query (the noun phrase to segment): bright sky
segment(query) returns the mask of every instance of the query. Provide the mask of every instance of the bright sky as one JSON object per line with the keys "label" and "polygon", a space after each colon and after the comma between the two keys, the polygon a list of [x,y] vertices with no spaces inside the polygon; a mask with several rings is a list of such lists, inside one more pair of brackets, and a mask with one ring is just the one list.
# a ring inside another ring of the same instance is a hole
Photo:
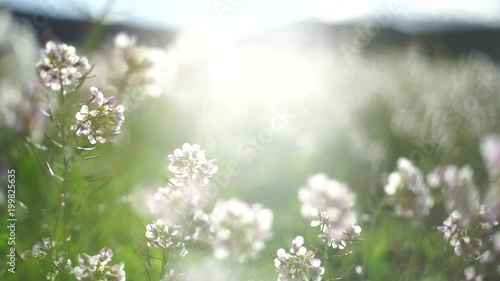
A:
{"label": "bright sky", "polygon": [[[110,0],[113,4],[109,17],[110,21],[119,22],[123,21],[138,24],[152,25],[179,28],[207,27],[222,28],[236,35],[245,35],[295,21],[308,20],[315,20],[327,22],[336,22],[364,17],[376,19],[382,15],[388,15],[397,19],[426,20],[430,19],[446,21],[451,19],[490,25],[500,26],[500,1],[496,0],[347,0],[114,0]],[[108,0],[0,0],[0,4],[6,1],[8,6],[31,11],[43,11],[51,17],[77,17],[87,14],[97,16],[102,12]]]}

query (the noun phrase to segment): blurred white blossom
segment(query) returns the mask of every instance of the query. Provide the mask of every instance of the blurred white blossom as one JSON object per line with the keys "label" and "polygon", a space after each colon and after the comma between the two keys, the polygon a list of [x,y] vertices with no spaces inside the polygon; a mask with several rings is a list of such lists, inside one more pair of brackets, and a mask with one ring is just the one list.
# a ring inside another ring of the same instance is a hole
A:
{"label": "blurred white blossom", "polygon": [[53,241],[49,238],[43,238],[42,241],[37,243],[33,246],[31,251],[28,250],[21,255],[24,258],[30,256],[34,257],[35,258],[43,258],[47,257],[50,253],[50,252],[56,245],[55,241]]}
{"label": "blurred white blossom", "polygon": [[132,36],[124,32],[119,32],[114,38],[114,46],[121,49],[127,49],[135,46],[137,39],[135,36]]}
{"label": "blurred white blossom", "polygon": [[301,208],[301,212],[304,217],[312,220],[311,226],[315,227],[319,226],[321,232],[318,236],[331,247],[343,249],[346,245],[346,241],[354,239],[359,236],[361,229],[356,223],[356,214],[354,208],[355,194],[344,184],[329,178],[324,174],[317,174],[309,178],[308,185],[299,189],[298,196],[302,204]]}
{"label": "blurred white blossom", "polygon": [[480,151],[485,163],[488,173],[492,176],[497,175],[500,171],[500,135],[491,135],[484,138],[480,145]]}
{"label": "blurred white blossom", "polygon": [[399,158],[397,162],[397,170],[389,175],[387,182],[384,188],[385,193],[392,199],[395,206],[395,212],[397,216],[412,218],[418,218],[427,215],[434,204],[434,200],[428,188],[424,182],[424,178],[420,170],[409,160],[405,158]]}
{"label": "blurred white blossom", "polygon": [[274,261],[278,274],[277,281],[285,281],[308,280],[317,281],[321,280],[321,276],[324,274],[325,270],[321,265],[321,260],[314,257],[314,252],[308,250],[303,246],[304,242],[304,238],[302,236],[298,236],[292,241],[292,245],[288,253],[282,248],[277,251],[277,256]]}
{"label": "blurred white blossom", "polygon": [[160,281],[179,281],[186,280],[185,278],[185,274],[181,272],[177,272],[176,270],[172,269],[166,273]]}
{"label": "blurred white blossom", "polygon": [[324,210],[331,208],[335,208],[341,210],[349,210],[353,207],[355,199],[355,194],[349,190],[347,186],[337,181],[329,179],[327,175],[323,174],[316,174],[308,179],[308,183],[307,186],[299,188],[298,197],[302,204],[301,207],[301,215],[306,218],[311,218],[315,210],[315,209]]}
{"label": "blurred white blossom", "polygon": [[126,273],[124,270],[124,263],[116,264],[111,266],[107,264],[112,260],[113,254],[112,250],[108,248],[102,248],[99,254],[92,256],[85,254],[78,256],[78,260],[79,264],[75,267],[73,271],[75,276],[77,280],[100,281],[126,281]]}
{"label": "blurred white blossom", "polygon": [[225,259],[230,257],[242,262],[250,258],[255,258],[259,252],[263,250],[265,246],[265,241],[270,237],[273,217],[273,212],[259,204],[248,205],[248,204],[236,199],[232,199],[228,201],[221,201],[217,202],[210,215],[211,227],[214,232],[214,237],[209,242],[213,247],[215,257],[219,259]]}
{"label": "blurred white blossom", "polygon": [[462,222],[467,225],[471,219],[479,213],[479,194],[473,180],[473,171],[470,166],[466,166],[459,168],[453,165],[442,167],[438,167],[428,175],[428,184],[432,187],[441,187],[445,206],[448,212],[455,210],[459,211],[462,217]]}
{"label": "blurred white blossom", "polygon": [[190,266],[186,264],[181,267],[185,273],[182,280],[191,281],[205,281],[209,280],[224,281],[247,280],[248,279],[243,279],[240,272],[240,268],[234,265],[228,266],[228,262],[215,259],[207,256],[196,262],[196,266]]}
{"label": "blurred white blossom", "polygon": [[169,222],[179,223],[182,219],[188,219],[197,211],[202,209],[207,204],[207,198],[203,194],[196,182],[190,181],[185,182],[177,178],[169,179],[169,184],[164,187],[158,187],[155,193],[147,201],[147,206],[151,214],[156,218],[161,218]]}
{"label": "blurred white blossom", "polygon": [[26,259],[33,258],[44,263],[46,265],[48,265],[48,269],[45,273],[46,279],[52,281],[56,280],[59,275],[61,270],[68,274],[72,274],[73,270],[71,261],[68,257],[67,253],[56,249],[57,244],[49,238],[43,238],[41,242],[36,243],[31,250],[26,251],[21,254],[21,257],[26,260]]}
{"label": "blurred white blossom", "polygon": [[480,275],[476,274],[476,271],[474,267],[473,266],[469,266],[464,270],[465,280],[468,281],[482,281],[483,279],[482,275]]}

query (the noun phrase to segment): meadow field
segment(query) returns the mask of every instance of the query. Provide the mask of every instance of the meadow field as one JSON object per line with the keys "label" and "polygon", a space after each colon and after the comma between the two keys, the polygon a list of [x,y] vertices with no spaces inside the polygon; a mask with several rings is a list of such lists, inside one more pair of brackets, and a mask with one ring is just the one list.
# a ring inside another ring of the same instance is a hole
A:
{"label": "meadow field", "polygon": [[204,30],[181,32],[167,48],[152,48],[124,33],[108,38],[88,38],[100,44],[74,46],[55,40],[39,43],[29,28],[2,11],[0,15],[0,280],[61,280],[220,281],[295,280],[427,280],[500,280],[500,68],[486,55],[476,50],[457,57],[444,55],[429,57],[424,47],[390,48],[377,54],[349,53],[314,47],[301,52],[241,44]]}

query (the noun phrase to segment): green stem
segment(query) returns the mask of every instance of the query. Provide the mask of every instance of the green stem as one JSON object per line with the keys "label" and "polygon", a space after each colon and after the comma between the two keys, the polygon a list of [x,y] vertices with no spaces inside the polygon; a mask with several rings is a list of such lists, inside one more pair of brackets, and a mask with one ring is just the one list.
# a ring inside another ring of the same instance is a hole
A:
{"label": "green stem", "polygon": [[[324,245],[325,243],[324,250],[324,264],[323,264],[326,269],[327,267],[327,265],[329,269],[328,262],[328,249],[329,247],[327,242],[325,240]],[[327,273],[328,275],[328,272]]]}
{"label": "green stem", "polygon": [[169,256],[166,249],[162,249],[162,255],[163,253],[162,260],[162,266],[160,274],[160,280],[163,279],[164,275],[166,274],[166,270],[169,263]]}
{"label": "green stem", "polygon": [[371,247],[371,243],[373,239],[373,233],[376,225],[384,207],[389,203],[389,201],[388,197],[385,197],[377,206],[373,213],[373,215],[371,218],[371,222],[369,230],[367,234],[367,237],[365,247],[364,260],[363,265],[365,269],[364,272],[364,279],[362,280],[368,280],[369,276],[368,277],[370,267],[369,267],[368,263],[371,259],[371,255],[370,254],[372,251]]}
{"label": "green stem", "polygon": [[[67,177],[69,169],[70,160],[67,156],[67,132],[66,128],[67,124],[66,119],[66,99],[63,84],[61,78],[60,80],[61,88],[59,92],[59,105],[61,109],[61,124],[60,128],[61,138],[61,142],[63,153],[63,172],[62,176],[63,180],[60,192],[61,194],[59,208],[59,214],[58,219],[56,222],[55,230],[56,232],[56,241],[61,241],[66,239],[66,228],[65,215],[67,204],[66,200],[67,184],[68,182]],[[61,228],[61,230],[58,229]]]}

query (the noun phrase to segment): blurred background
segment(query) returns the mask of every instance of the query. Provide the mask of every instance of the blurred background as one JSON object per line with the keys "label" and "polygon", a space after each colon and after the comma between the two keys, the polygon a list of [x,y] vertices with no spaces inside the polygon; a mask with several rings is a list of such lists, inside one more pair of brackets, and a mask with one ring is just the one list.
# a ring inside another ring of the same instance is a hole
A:
{"label": "blurred background", "polygon": [[[273,237],[259,259],[248,265],[240,277],[227,276],[220,262],[206,259],[186,269],[195,280],[275,280],[274,256],[278,248],[287,248],[296,235],[315,237],[300,215],[297,191],[311,175],[321,172],[347,184],[357,195],[356,206],[364,232],[370,225],[370,216],[383,196],[383,187],[387,173],[393,171],[398,157],[408,157],[426,173],[439,164],[471,164],[479,186],[487,182],[485,169],[479,153],[479,141],[485,136],[499,132],[500,48],[500,2],[493,0],[460,1],[310,0],[211,0],[205,1],[99,0],[66,1],[60,0],[3,0],[0,4],[0,173],[13,166],[18,169],[18,198],[22,203],[18,236],[20,247],[27,249],[43,236],[45,220],[51,216],[50,209],[34,213],[27,210],[43,210],[44,198],[56,196],[29,149],[20,140],[27,135],[44,142],[36,116],[31,115],[29,80],[35,77],[34,68],[46,41],[53,40],[71,44],[95,66],[92,84],[120,95],[119,87],[108,86],[125,72],[121,50],[134,45],[134,55],[152,62],[147,84],[130,90],[122,99],[127,111],[120,142],[101,150],[105,156],[99,167],[79,168],[83,174],[95,169],[110,172],[112,179],[92,203],[105,209],[96,221],[89,221],[82,233],[81,248],[89,248],[94,240],[113,245],[117,256],[126,262],[127,280],[145,280],[143,266],[134,254],[134,245],[143,233],[145,198],[166,183],[160,174],[168,164],[167,155],[186,142],[200,144],[209,159],[216,158],[220,173],[213,179],[221,187],[220,198],[238,197],[250,203],[259,202],[274,211]],[[460,280],[464,274],[438,231],[423,234],[410,227],[408,222],[388,216],[380,220],[374,231],[362,234],[363,239],[371,239],[370,259],[366,260],[363,240],[355,246],[352,254],[328,265],[346,280],[364,280],[349,268],[355,263],[370,268],[369,280]],[[447,216],[440,210],[426,219],[427,225],[439,225]],[[432,244],[423,236],[434,237],[438,244]],[[0,197],[0,205],[5,205],[5,197]]]}

